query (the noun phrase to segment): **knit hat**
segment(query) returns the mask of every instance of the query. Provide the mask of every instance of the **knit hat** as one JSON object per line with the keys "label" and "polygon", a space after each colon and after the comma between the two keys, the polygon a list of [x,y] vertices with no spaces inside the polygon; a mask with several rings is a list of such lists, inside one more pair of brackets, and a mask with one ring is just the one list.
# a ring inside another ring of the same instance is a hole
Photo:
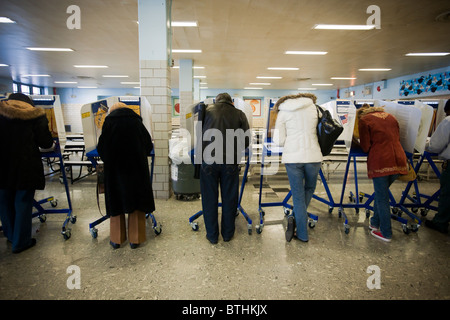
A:
{"label": "knit hat", "polygon": [[13,93],[9,95],[8,100],[16,100],[25,102],[35,107],[35,106],[31,98],[28,96],[22,93]]}

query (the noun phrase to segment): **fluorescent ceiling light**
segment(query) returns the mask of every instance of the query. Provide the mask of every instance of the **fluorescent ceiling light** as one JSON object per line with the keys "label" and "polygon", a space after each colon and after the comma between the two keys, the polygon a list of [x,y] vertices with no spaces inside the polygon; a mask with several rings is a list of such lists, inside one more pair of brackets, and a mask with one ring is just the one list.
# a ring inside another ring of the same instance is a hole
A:
{"label": "fluorescent ceiling light", "polygon": [[[193,66],[193,69],[205,69],[205,67],[201,66]],[[181,67],[179,66],[174,66],[171,68],[175,69],[179,69]]]}
{"label": "fluorescent ceiling light", "polygon": [[93,89],[98,87],[95,86],[79,86],[76,88],[87,89]]}
{"label": "fluorescent ceiling light", "polygon": [[9,65],[5,64],[0,64],[0,67],[7,67]]}
{"label": "fluorescent ceiling light", "polygon": [[50,77],[50,75],[46,74],[25,74],[27,75],[22,75],[22,77]]}
{"label": "fluorescent ceiling light", "polygon": [[71,81],[54,81],[55,84],[76,84],[79,82]]}
{"label": "fluorescent ceiling light", "polygon": [[27,47],[28,50],[35,51],[50,51],[63,52],[67,52],[74,51],[73,49],[69,48],[54,48],[36,47]]}
{"label": "fluorescent ceiling light", "polygon": [[404,54],[407,56],[445,56],[450,54],[450,53],[446,52],[433,52],[429,53],[410,53]]}
{"label": "fluorescent ceiling light", "polygon": [[245,90],[261,90],[264,88],[252,87],[244,87]]}
{"label": "fluorescent ceiling light", "polygon": [[323,55],[327,54],[327,52],[319,51],[286,51],[285,54],[305,55]]}
{"label": "fluorescent ceiling light", "polygon": [[359,69],[359,71],[389,71],[393,69],[388,68],[361,68],[363,69]]}
{"label": "fluorescent ceiling light", "polygon": [[270,83],[248,83],[251,85],[258,85],[269,86],[272,84]]}
{"label": "fluorescent ceiling light", "polygon": [[9,18],[5,17],[4,17],[0,17],[0,23],[17,23]]}
{"label": "fluorescent ceiling light", "polygon": [[130,76],[126,75],[102,75],[102,77],[109,78],[127,78]]}
{"label": "fluorescent ceiling light", "polygon": [[373,25],[347,25],[327,24],[316,24],[313,28],[313,29],[332,30],[370,30],[375,28],[377,26]]}
{"label": "fluorescent ceiling light", "polygon": [[199,87],[199,89],[208,89],[208,87]]}
{"label": "fluorescent ceiling light", "polygon": [[202,51],[203,50],[193,49],[173,49],[172,52],[175,53],[201,53]]}
{"label": "fluorescent ceiling light", "polygon": [[310,85],[317,86],[331,86],[334,84],[325,83],[319,84],[321,83],[317,84],[312,84]]}
{"label": "fluorescent ceiling light", "polygon": [[282,77],[270,76],[258,76],[255,78],[262,79],[282,79]]}
{"label": "fluorescent ceiling light", "polygon": [[108,66],[102,65],[74,65],[75,68],[108,68]]}
{"label": "fluorescent ceiling light", "polygon": [[172,21],[171,24],[172,27],[197,27],[198,25],[197,21]]}
{"label": "fluorescent ceiling light", "polygon": [[140,82],[120,82],[120,84],[125,84],[125,85],[129,84],[132,85],[136,85],[136,84],[140,85]]}
{"label": "fluorescent ceiling light", "polygon": [[269,67],[266,69],[271,70],[299,70],[299,68],[282,67]]}
{"label": "fluorescent ceiling light", "polygon": [[338,80],[353,80],[358,78],[352,77],[332,77],[329,79]]}
{"label": "fluorescent ceiling light", "polygon": [[303,91],[307,91],[318,90],[315,88],[299,88],[296,90]]}
{"label": "fluorescent ceiling light", "polygon": [[206,78],[206,76],[193,76],[193,78]]}

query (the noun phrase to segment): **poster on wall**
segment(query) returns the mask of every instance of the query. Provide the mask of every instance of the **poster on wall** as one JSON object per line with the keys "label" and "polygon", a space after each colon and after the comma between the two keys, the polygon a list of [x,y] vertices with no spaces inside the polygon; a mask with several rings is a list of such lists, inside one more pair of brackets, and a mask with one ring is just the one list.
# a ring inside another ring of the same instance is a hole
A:
{"label": "poster on wall", "polygon": [[257,117],[261,116],[261,107],[262,99],[260,98],[244,98],[244,101],[250,105],[252,109],[254,118],[255,117]]}
{"label": "poster on wall", "polygon": [[172,115],[173,117],[177,117],[180,116],[180,102],[179,97],[172,97]]}
{"label": "poster on wall", "polygon": [[402,97],[413,95],[429,94],[431,93],[442,92],[442,94],[448,93],[450,89],[450,72],[445,72],[441,73],[424,75],[418,78],[407,80],[402,80],[400,83],[399,95]]}

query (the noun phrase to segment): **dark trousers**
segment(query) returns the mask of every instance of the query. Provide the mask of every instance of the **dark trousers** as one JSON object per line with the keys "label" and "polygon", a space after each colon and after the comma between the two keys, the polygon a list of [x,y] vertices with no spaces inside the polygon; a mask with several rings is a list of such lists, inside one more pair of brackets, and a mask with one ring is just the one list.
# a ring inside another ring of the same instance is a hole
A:
{"label": "dark trousers", "polygon": [[35,190],[14,190],[0,189],[0,217],[2,224],[3,233],[12,244],[12,251],[19,250],[28,246],[31,242],[32,224],[32,209]]}
{"label": "dark trousers", "polygon": [[207,238],[211,241],[217,241],[219,234],[218,218],[219,192],[220,185],[220,191],[222,207],[221,234],[224,240],[229,240],[233,237],[235,229],[235,218],[237,213],[239,189],[239,166],[232,164],[213,164],[209,165],[204,162],[201,167],[200,183],[202,198],[202,206]]}
{"label": "dark trousers", "polygon": [[450,167],[448,164],[445,169],[442,170],[440,178],[440,190],[438,206],[438,211],[432,221],[436,224],[443,229],[447,229],[450,221]]}

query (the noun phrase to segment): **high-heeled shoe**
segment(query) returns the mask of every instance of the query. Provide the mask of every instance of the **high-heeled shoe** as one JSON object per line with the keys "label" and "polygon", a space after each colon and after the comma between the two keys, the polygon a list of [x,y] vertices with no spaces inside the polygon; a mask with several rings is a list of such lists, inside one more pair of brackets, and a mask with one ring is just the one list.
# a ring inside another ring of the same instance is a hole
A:
{"label": "high-heeled shoe", "polygon": [[138,244],[130,243],[130,244],[131,249],[135,249],[140,245]]}
{"label": "high-heeled shoe", "polygon": [[120,248],[120,244],[115,243],[111,241],[110,240],[110,245],[111,245],[113,249],[117,249]]}

